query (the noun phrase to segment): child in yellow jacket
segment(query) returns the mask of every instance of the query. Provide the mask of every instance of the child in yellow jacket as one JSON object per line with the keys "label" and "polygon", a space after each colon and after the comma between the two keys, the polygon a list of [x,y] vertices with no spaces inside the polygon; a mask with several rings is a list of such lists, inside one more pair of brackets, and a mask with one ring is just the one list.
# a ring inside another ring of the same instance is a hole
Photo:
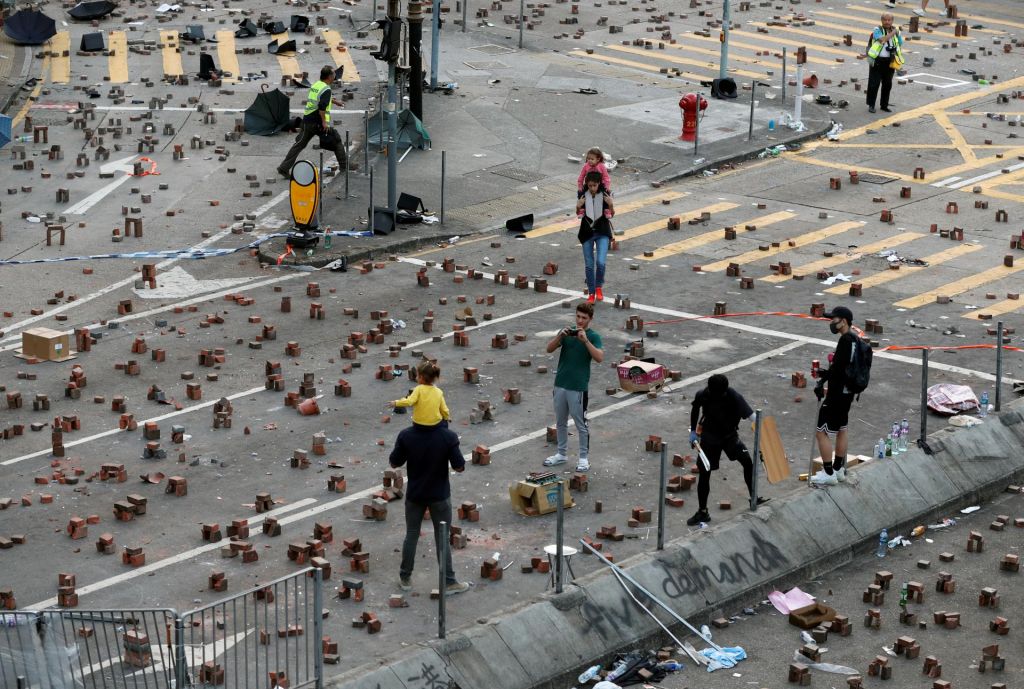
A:
{"label": "child in yellow jacket", "polygon": [[389,407],[396,408],[413,407],[412,421],[416,424],[426,426],[434,426],[444,422],[446,427],[451,415],[445,401],[443,391],[434,384],[440,376],[440,369],[436,364],[430,361],[424,361],[417,366],[417,385],[409,396],[390,402]]}

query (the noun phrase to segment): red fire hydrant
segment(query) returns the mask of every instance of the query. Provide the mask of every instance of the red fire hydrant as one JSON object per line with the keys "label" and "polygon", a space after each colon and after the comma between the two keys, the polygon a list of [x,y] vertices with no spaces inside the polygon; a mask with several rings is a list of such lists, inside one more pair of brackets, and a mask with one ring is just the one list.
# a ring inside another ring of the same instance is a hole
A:
{"label": "red fire hydrant", "polygon": [[[679,107],[681,108],[683,121],[682,132],[679,139],[685,141],[694,141],[697,128],[698,106],[698,95],[694,93],[687,93],[679,100]],[[699,110],[703,111],[708,107],[708,100],[699,96],[700,101],[699,106]]]}

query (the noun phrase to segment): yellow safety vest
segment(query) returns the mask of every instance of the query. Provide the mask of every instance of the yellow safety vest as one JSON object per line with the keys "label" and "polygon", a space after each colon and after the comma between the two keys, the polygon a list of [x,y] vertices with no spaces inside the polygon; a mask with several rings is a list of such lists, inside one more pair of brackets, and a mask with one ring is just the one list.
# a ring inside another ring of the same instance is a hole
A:
{"label": "yellow safety vest", "polygon": [[[891,64],[896,62],[896,66],[902,66],[905,62],[901,45],[902,41],[898,28],[893,39],[893,48],[890,52]],[[876,59],[880,54],[885,44],[881,41],[874,38],[873,32],[873,39],[866,55],[871,59]]]}
{"label": "yellow safety vest", "polygon": [[[310,115],[318,111],[320,98],[323,91],[331,87],[324,82],[319,80],[310,87],[304,109],[304,115]],[[330,100],[327,105],[325,116],[325,121],[330,123],[330,114],[332,103]]]}

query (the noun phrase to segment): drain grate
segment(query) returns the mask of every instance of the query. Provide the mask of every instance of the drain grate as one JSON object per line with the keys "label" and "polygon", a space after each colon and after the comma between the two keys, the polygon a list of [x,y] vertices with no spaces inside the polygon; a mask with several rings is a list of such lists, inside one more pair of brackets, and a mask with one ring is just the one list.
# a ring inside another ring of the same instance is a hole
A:
{"label": "drain grate", "polygon": [[534,182],[544,179],[546,175],[514,166],[509,166],[490,170],[494,174],[525,183]]}
{"label": "drain grate", "polygon": [[865,173],[857,175],[861,182],[876,184],[886,184],[896,180],[899,178],[872,173]]}
{"label": "drain grate", "polygon": [[621,169],[634,171],[642,173],[651,173],[656,171],[667,165],[668,161],[664,161],[636,156],[631,156],[624,159],[620,162],[618,167]]}
{"label": "drain grate", "polygon": [[508,65],[500,61],[488,61],[484,62],[464,62],[465,65],[475,70],[481,70],[485,71],[497,69],[507,69]]}
{"label": "drain grate", "polygon": [[484,44],[486,45],[475,46],[468,49],[491,55],[501,55],[515,52],[515,50],[504,46],[493,44]]}

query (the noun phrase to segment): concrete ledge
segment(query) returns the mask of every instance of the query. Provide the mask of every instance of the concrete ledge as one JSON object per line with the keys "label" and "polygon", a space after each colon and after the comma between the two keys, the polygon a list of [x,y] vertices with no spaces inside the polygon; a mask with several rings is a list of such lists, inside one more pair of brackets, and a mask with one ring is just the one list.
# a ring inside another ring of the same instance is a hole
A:
{"label": "concrete ledge", "polygon": [[[1021,400],[1000,416],[991,415],[984,425],[969,429],[943,430],[928,439],[936,454],[930,456],[915,448],[897,460],[875,462],[852,471],[850,481],[827,490],[806,490],[795,497],[670,544],[664,552],[641,554],[621,563],[634,579],[696,626],[725,611],[763,598],[770,589],[783,589],[832,570],[873,547],[882,527],[905,532],[912,526],[994,495],[1024,476],[1024,429]],[[653,620],[624,592],[611,572],[603,570],[581,577],[563,595],[553,595],[496,615],[492,622],[470,628],[418,652],[395,654],[383,666],[358,667],[325,683],[333,689],[403,689],[424,683],[423,673],[440,672],[460,689],[561,689],[571,684],[582,667],[601,661],[626,648],[652,648],[668,640]],[[688,632],[680,625],[668,625],[683,636]]]}

